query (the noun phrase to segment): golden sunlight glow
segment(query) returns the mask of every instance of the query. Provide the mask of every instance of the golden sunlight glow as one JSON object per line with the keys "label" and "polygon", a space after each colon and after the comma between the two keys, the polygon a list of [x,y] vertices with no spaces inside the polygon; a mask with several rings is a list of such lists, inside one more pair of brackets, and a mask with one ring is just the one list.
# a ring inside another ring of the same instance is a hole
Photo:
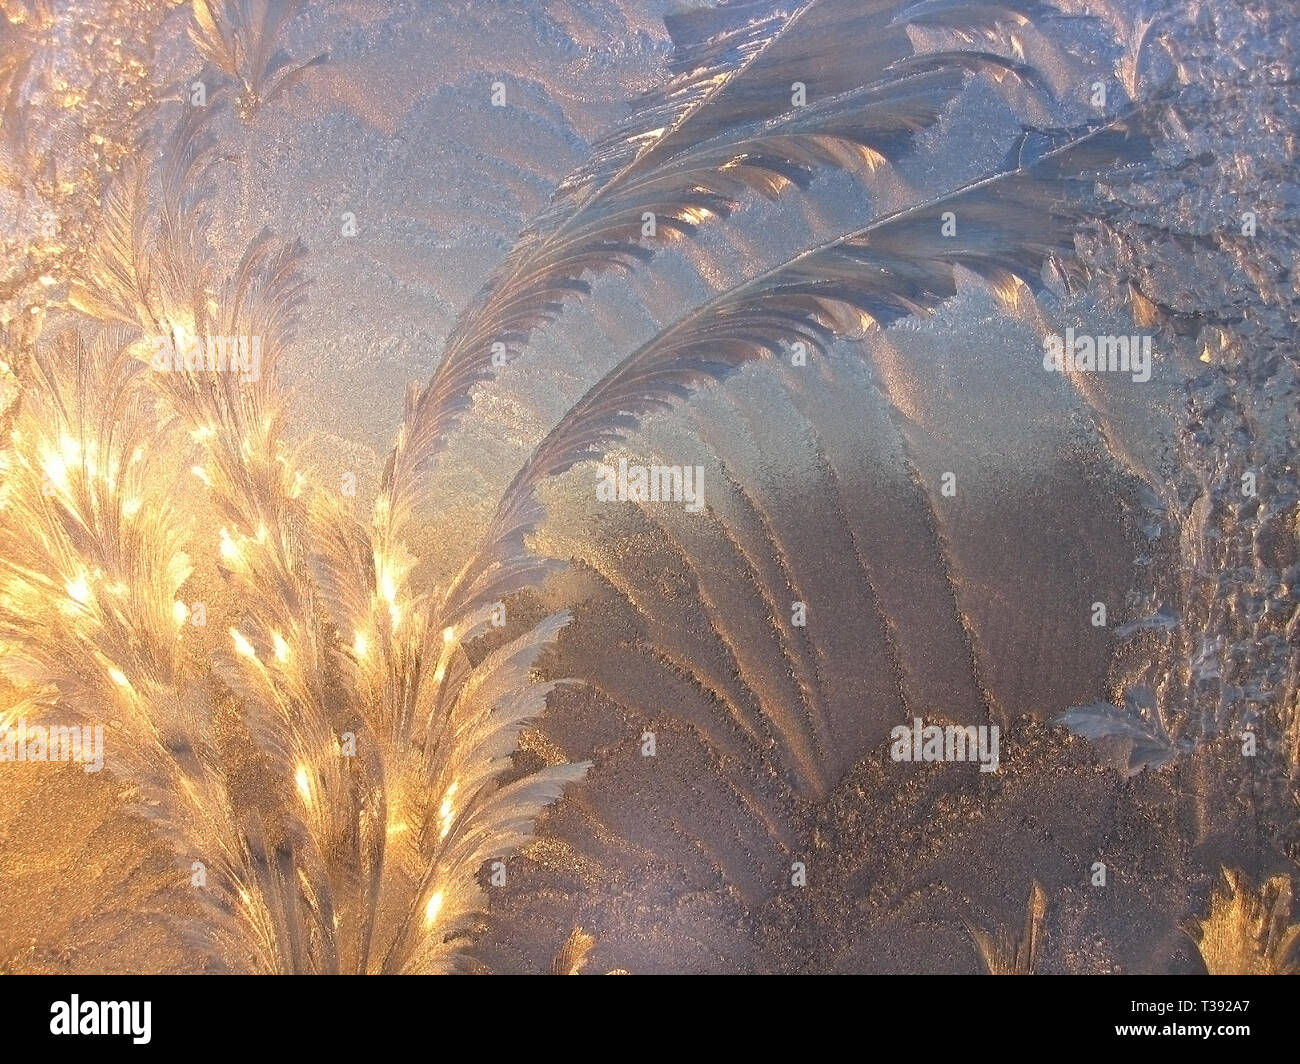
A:
{"label": "golden sunlight glow", "polygon": [[128,497],[123,501],[122,508],[123,515],[128,518],[133,518],[138,514],[142,507],[142,501],[136,497]]}
{"label": "golden sunlight glow", "polygon": [[376,563],[379,574],[379,587],[382,598],[388,605],[388,611],[391,627],[395,630],[399,627],[403,616],[401,609],[396,604],[397,589],[391,566],[384,558],[376,556]]}
{"label": "golden sunlight glow", "polygon": [[279,632],[272,632],[272,638],[275,658],[282,663],[287,662],[289,655],[289,648],[287,643],[283,637]]}
{"label": "golden sunlight glow", "polygon": [[123,688],[130,688],[130,683],[128,679],[122,671],[114,667],[110,667],[107,672],[114,683]]}
{"label": "golden sunlight glow", "polygon": [[305,766],[300,764],[297,768],[295,776],[295,781],[298,791],[305,802],[310,802],[311,798],[311,792],[308,774]]}
{"label": "golden sunlight glow", "polygon": [[239,545],[232,539],[227,529],[223,527],[219,531],[219,549],[222,557],[231,562],[238,561],[241,557],[241,553]]}
{"label": "golden sunlight glow", "polygon": [[254,648],[249,642],[235,627],[229,629],[236,651],[241,655],[251,659],[255,659],[256,655]]}
{"label": "golden sunlight glow", "polygon": [[368,641],[365,635],[361,632],[357,632],[354,639],[353,650],[358,657],[365,657],[368,650]]}
{"label": "golden sunlight glow", "polygon": [[212,487],[212,482],[206,471],[200,465],[196,465],[191,468],[191,472],[208,487]]}
{"label": "golden sunlight glow", "polygon": [[62,489],[67,487],[67,464],[60,455],[53,453],[47,453],[41,464],[42,471],[48,480],[52,482],[55,486]]}
{"label": "golden sunlight glow", "polygon": [[430,897],[425,910],[425,922],[426,928],[431,927],[436,920],[443,903],[444,896],[442,891],[437,891]]}
{"label": "golden sunlight glow", "polygon": [[189,610],[185,603],[178,600],[173,603],[173,618],[178,625],[183,625],[188,618]]}
{"label": "golden sunlight glow", "polygon": [[68,581],[65,585],[65,589],[70,597],[79,604],[84,606],[89,602],[91,595],[88,582],[87,574],[83,572],[73,580]]}
{"label": "golden sunlight glow", "polygon": [[450,644],[455,638],[455,631],[453,627],[448,627],[443,630],[443,639],[445,644]]}
{"label": "golden sunlight glow", "polygon": [[440,806],[438,817],[440,824],[440,840],[445,838],[450,831],[454,814],[453,807],[451,800],[458,787],[458,781],[453,781],[448,788]]}

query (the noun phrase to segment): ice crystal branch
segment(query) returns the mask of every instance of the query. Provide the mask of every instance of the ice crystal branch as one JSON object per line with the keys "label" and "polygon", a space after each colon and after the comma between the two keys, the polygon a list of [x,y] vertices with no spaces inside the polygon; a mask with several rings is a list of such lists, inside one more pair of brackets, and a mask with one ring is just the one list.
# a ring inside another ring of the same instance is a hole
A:
{"label": "ice crystal branch", "polygon": [[[409,589],[400,563],[348,534],[349,516],[311,495],[282,439],[284,404],[276,383],[275,364],[290,342],[305,295],[301,250],[264,234],[251,244],[230,277],[219,277],[205,239],[205,179],[211,165],[210,135],[184,108],[164,167],[155,174],[142,165],[111,191],[100,241],[89,255],[72,300],[87,315],[137,330],[136,356],[146,362],[159,339],[177,350],[200,336],[257,337],[262,362],[253,380],[188,362],[143,375],[150,389],[178,418],[198,448],[192,471],[205,488],[220,527],[207,544],[242,605],[213,671],[242,701],[266,765],[283,788],[271,822],[260,809],[241,818],[243,852],[252,855],[253,882],[236,890],[263,914],[255,937],[268,945],[258,967],[282,971],[444,971],[458,964],[484,898],[477,876],[487,859],[505,859],[527,838],[536,817],[585,766],[557,765],[503,784],[520,729],[541,710],[550,687],[534,681],[531,666],[565,621],[555,617],[478,662],[471,662],[460,644],[480,629],[484,619],[434,614],[425,596]],[[319,607],[316,573],[331,612]]]}
{"label": "ice crystal branch", "polygon": [[[673,81],[640,101],[631,120],[595,145],[591,158],[558,188],[550,206],[527,230],[450,332],[437,369],[424,388],[410,391],[400,433],[385,467],[374,520],[376,542],[385,553],[401,540],[421,497],[421,476],[468,404],[471,389],[493,375],[492,345],[516,355],[535,330],[556,319],[567,301],[590,292],[590,277],[627,271],[653,257],[656,247],[693,235],[705,221],[730,216],[750,193],[772,198],[793,187],[806,188],[819,169],[839,168],[863,175],[907,153],[917,133],[935,124],[971,72],[1036,83],[1029,67],[990,53],[961,49],[917,54],[908,27],[922,24],[966,36],[1006,21],[1019,22],[1048,10],[1034,0],[1007,0],[993,4],[955,0],[909,6],[894,0],[803,0],[788,15],[745,4],[689,11],[667,19],[674,40]],[[818,100],[806,107],[791,98],[791,84],[813,55],[818,56]],[[643,239],[647,216],[655,221],[656,239]]]}
{"label": "ice crystal branch", "polygon": [[278,38],[298,8],[298,0],[193,0],[190,36],[201,55],[214,67],[238,85],[236,105],[241,117],[248,119],[301,78],[308,68],[327,61],[323,53],[298,64],[277,47]]}
{"label": "ice crystal branch", "polygon": [[1186,930],[1193,939],[1210,974],[1300,974],[1300,923],[1291,923],[1292,891],[1290,879],[1282,875],[1272,877],[1257,888],[1247,875],[1238,870],[1225,868],[1211,895],[1208,916],[1190,921]]}
{"label": "ice crystal branch", "polygon": [[977,947],[986,975],[1027,975],[1036,974],[1047,907],[1047,894],[1038,882],[1033,882],[1030,891],[1023,930],[1018,934],[1002,930],[991,933],[968,924],[968,930]]}
{"label": "ice crystal branch", "polygon": [[45,353],[37,353],[6,452],[0,496],[0,665],[6,679],[31,693],[25,707],[46,721],[105,728],[108,767],[136,787],[139,808],[171,844],[185,873],[199,857],[213,872],[212,887],[200,896],[202,937],[216,950],[235,948],[269,961],[266,914],[252,896],[253,863],[226,799],[224,777],[209,728],[211,698],[184,673],[179,652],[182,626],[178,594],[192,568],[184,548],[193,529],[181,506],[169,502],[177,486],[166,465],[175,449],[188,449],[167,412],[152,401],[120,332],[105,330],[89,343],[74,331],[62,334]]}

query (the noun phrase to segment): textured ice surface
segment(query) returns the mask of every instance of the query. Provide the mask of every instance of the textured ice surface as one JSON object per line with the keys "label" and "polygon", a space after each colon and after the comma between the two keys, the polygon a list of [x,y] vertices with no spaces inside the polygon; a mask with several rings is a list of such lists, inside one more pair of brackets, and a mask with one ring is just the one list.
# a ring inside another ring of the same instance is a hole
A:
{"label": "textured ice surface", "polygon": [[[1049,98],[1012,84],[972,87],[897,167],[860,180],[832,174],[774,204],[757,201],[626,280],[607,276],[476,399],[435,475],[435,504],[419,547],[431,584],[449,579],[517,467],[568,406],[628,351],[711,295],[852,224],[983,174],[1000,162],[1021,123],[1070,126],[1090,117],[1089,85],[1104,78],[1115,97],[1173,92],[1160,177],[1120,192],[1130,209],[1081,246],[1096,283],[1005,312],[973,275],[939,314],[838,346],[810,369],[758,364],[643,429],[621,449],[630,459],[704,466],[709,512],[600,507],[585,465],[545,488],[551,515],[535,544],[574,565],[538,597],[577,616],[547,671],[582,682],[559,690],[521,762],[592,759],[590,779],[559,802],[531,852],[513,862],[479,955],[491,969],[545,970],[575,924],[597,935],[592,970],[975,971],[978,960],[962,925],[1018,926],[1031,880],[1050,896],[1046,971],[1194,969],[1194,951],[1178,930],[1224,862],[1264,875],[1293,863],[1297,597],[1296,222],[1295,18],[1257,6],[1191,1],[1137,11],[1099,6],[1095,23],[1048,22],[1024,34],[1025,60],[1042,68]],[[428,378],[452,322],[557,185],[641,92],[665,81],[668,43],[660,0],[373,2],[308,4],[283,41],[301,59],[328,50],[330,61],[246,124],[226,113],[213,216],[232,263],[262,227],[307,245],[312,302],[285,369],[295,435],[320,483],[354,471],[369,502],[410,381]],[[169,874],[166,857],[142,826],[120,819],[110,779],[0,775],[0,910],[28,917],[0,920],[0,961],[17,970],[184,969],[200,964],[140,903]],[[61,18],[103,26],[91,39],[59,41],[61,61],[121,53],[107,39],[149,36],[154,86],[185,83],[196,69],[182,11],[55,4]],[[1043,373],[1040,331],[1132,334],[1134,289],[1160,322],[1151,381]],[[890,727],[914,717],[1003,728],[1002,771],[896,765],[887,758]],[[84,144],[98,116],[35,94],[42,136]],[[0,189],[18,209],[5,222],[6,254],[31,237],[37,201]],[[1234,735],[1252,723],[1269,753],[1243,770]],[[1243,210],[1258,214],[1258,241],[1195,241],[1238,228]],[[29,262],[6,275],[14,296],[40,290]],[[1133,68],[1135,15],[1161,14]],[[1127,780],[1136,768],[1198,743],[1199,753]],[[61,827],[34,838],[22,827],[58,809]],[[805,632],[787,624],[795,599],[818,620]],[[1095,860],[1114,869],[1108,890],[1086,886]],[[114,65],[122,107],[141,94]],[[484,106],[496,80],[508,85],[508,107]],[[809,887],[789,888],[791,862],[807,863]],[[1111,623],[1089,625],[1092,603],[1108,603]],[[1262,485],[1258,500],[1239,495],[1246,471]],[[644,730],[657,734],[656,758],[639,755]],[[940,493],[944,473],[956,474],[956,497]]]}

